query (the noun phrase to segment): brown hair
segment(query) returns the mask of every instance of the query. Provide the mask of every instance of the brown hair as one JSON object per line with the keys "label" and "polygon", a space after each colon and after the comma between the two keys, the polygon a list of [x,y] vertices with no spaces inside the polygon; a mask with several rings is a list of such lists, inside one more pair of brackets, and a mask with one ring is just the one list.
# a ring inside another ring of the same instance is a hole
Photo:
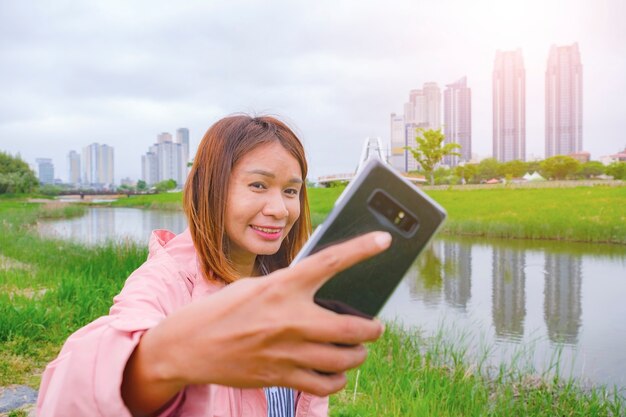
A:
{"label": "brown hair", "polygon": [[[302,144],[286,124],[271,116],[253,117],[246,115],[237,115],[221,119],[209,128],[201,141],[184,189],[183,203],[191,234],[202,271],[207,279],[221,280],[227,283],[233,282],[239,277],[230,259],[230,243],[225,231],[225,211],[228,192],[229,179],[234,166],[244,155],[260,145],[275,142],[280,143],[299,163],[303,180],[306,178],[308,168]],[[311,225],[308,200],[305,185],[299,194],[300,206],[300,215],[283,241],[277,253],[270,255],[258,255],[255,266],[258,271],[261,264],[270,272],[288,266],[310,234]]]}

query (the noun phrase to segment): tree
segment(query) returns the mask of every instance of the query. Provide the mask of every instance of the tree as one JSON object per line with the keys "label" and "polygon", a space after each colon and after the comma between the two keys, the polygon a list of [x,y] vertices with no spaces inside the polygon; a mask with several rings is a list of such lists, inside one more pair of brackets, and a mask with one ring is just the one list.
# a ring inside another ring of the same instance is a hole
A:
{"label": "tree", "polygon": [[143,180],[138,180],[136,186],[137,191],[146,191],[148,188],[147,183]]}
{"label": "tree", "polygon": [[462,156],[454,150],[462,148],[459,144],[453,143],[444,144],[445,137],[440,128],[436,130],[419,128],[416,138],[417,147],[404,147],[409,150],[414,158],[420,165],[430,179],[431,186],[434,184],[434,177],[433,173],[436,166],[442,160],[444,156]]}
{"label": "tree", "polygon": [[506,162],[500,164],[500,166],[498,171],[501,177],[519,178],[524,176],[528,169],[528,164],[520,160],[514,160]]}
{"label": "tree", "polygon": [[626,180],[626,162],[615,162],[606,167],[606,174],[611,176],[615,179],[619,179]]}
{"label": "tree", "polygon": [[565,179],[574,175],[579,170],[580,162],[570,156],[558,155],[546,159],[540,163],[542,173],[543,177],[559,180]]}
{"label": "tree", "polygon": [[584,178],[591,178],[600,175],[604,174],[605,170],[605,166],[601,162],[597,161],[589,161],[580,165],[579,169],[576,173]]}
{"label": "tree", "polygon": [[458,165],[455,169],[455,173],[458,177],[463,179],[465,183],[469,183],[476,182],[476,178],[478,171],[478,164],[465,164],[463,165]]}
{"label": "tree", "polygon": [[158,183],[155,186],[157,192],[164,192],[175,189],[177,184],[175,180],[171,179],[167,180],[165,180]]}
{"label": "tree", "polygon": [[5,193],[27,193],[31,192],[37,188],[40,183],[34,173],[26,163],[19,158],[0,151],[0,194]]}
{"label": "tree", "polygon": [[495,158],[486,158],[481,160],[477,167],[477,176],[480,181],[486,181],[490,179],[495,178],[499,176],[500,164]]}

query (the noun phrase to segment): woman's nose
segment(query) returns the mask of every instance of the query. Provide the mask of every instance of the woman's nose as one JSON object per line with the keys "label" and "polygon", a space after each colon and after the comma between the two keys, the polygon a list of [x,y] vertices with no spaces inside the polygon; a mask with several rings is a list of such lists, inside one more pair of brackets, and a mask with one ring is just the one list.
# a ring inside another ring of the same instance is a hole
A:
{"label": "woman's nose", "polygon": [[283,197],[281,193],[275,192],[277,193],[268,193],[268,199],[265,204],[263,211],[264,215],[272,216],[278,218],[283,218],[288,216],[289,212],[286,205]]}

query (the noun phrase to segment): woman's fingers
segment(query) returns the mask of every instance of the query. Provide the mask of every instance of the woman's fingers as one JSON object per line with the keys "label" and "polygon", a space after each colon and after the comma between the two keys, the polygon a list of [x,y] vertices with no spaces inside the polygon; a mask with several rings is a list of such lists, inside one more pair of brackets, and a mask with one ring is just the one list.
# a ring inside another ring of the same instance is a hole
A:
{"label": "woman's fingers", "polygon": [[347,381],[345,373],[339,373],[325,374],[308,369],[297,369],[287,374],[284,384],[280,385],[291,387],[299,391],[305,392],[322,397],[338,392],[346,385]]}
{"label": "woman's fingers", "polygon": [[341,373],[359,366],[367,359],[367,350],[363,345],[345,346],[341,346],[330,344],[316,344],[310,343],[299,347],[297,355],[294,359],[298,367],[317,371],[326,374],[337,373]]}
{"label": "woman's fingers", "polygon": [[331,343],[345,345],[354,345],[366,342],[372,342],[378,339],[382,335],[384,328],[382,324],[377,320],[373,320],[351,315],[342,315],[315,305],[310,308],[317,310],[301,326],[302,337],[307,340],[325,343]]}
{"label": "woman's fingers", "polygon": [[280,275],[301,285],[310,290],[314,293],[331,277],[355,264],[380,253],[388,248],[391,243],[391,235],[386,232],[372,232],[329,247],[304,259],[297,264],[287,269],[280,271]]}

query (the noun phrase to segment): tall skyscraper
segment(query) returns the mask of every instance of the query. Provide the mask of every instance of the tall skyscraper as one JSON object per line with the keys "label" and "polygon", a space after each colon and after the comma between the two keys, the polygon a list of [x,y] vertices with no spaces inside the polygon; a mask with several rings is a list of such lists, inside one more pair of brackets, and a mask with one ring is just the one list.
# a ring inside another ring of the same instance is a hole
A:
{"label": "tall skyscraper", "polygon": [[36,162],[38,166],[38,178],[40,183],[45,185],[46,184],[54,184],[54,167],[52,161],[52,159],[48,158],[37,158]]}
{"label": "tall skyscraper", "polygon": [[[420,133],[420,129],[424,127],[420,124],[414,123],[405,123],[405,129],[406,145],[413,148],[417,146],[416,138]],[[420,167],[410,151],[405,149],[404,156],[404,160],[405,166],[403,172],[407,172],[414,171],[418,170]]]}
{"label": "tall skyscraper", "polygon": [[152,145],[146,154],[142,156],[142,178],[148,185],[152,185],[158,183],[158,163],[157,150],[156,145]]}
{"label": "tall skyscraper", "polygon": [[182,182],[181,175],[182,164],[181,160],[182,158],[181,145],[173,142],[171,134],[164,132],[157,136],[158,143],[155,145],[157,149],[158,171],[158,180],[159,182],[173,179],[179,186]]}
{"label": "tall skyscraper", "polygon": [[521,48],[514,51],[497,51],[495,61],[493,75],[493,155],[498,161],[503,162],[514,160],[525,160],[526,149],[525,144],[525,72]]}
{"label": "tall skyscraper", "polygon": [[460,161],[467,162],[471,160],[471,134],[472,130],[471,117],[471,89],[467,87],[467,81],[465,76],[454,83],[446,85],[444,93],[444,127],[445,143],[456,143],[461,145],[460,153],[462,157],[454,156],[445,156],[444,163],[450,166],[457,166]]}
{"label": "tall skyscraper", "polygon": [[[186,178],[187,171],[186,160],[189,154],[189,133],[187,129],[183,128],[177,130],[176,141],[174,141],[171,134],[166,132],[157,135],[157,143],[151,146],[146,154],[142,156],[142,179],[149,185],[154,185],[155,183],[172,179],[175,181],[178,187],[182,187]],[[186,151],[187,156],[184,155]]]}
{"label": "tall skyscraper", "polygon": [[80,155],[75,151],[73,150],[68,153],[68,183],[75,186],[79,186],[81,183],[81,160]]}
{"label": "tall skyscraper", "polygon": [[406,171],[405,154],[404,146],[406,146],[405,127],[404,128],[405,123],[403,115],[398,115],[394,113],[391,113],[390,118],[390,156],[389,163],[395,168],[400,171]]}
{"label": "tall skyscraper", "polygon": [[[404,146],[414,147],[418,144],[415,139],[420,129],[437,129],[441,128],[441,91],[436,82],[428,82],[423,84],[423,89],[415,89],[410,91],[409,96],[409,100],[404,106]],[[408,150],[403,150],[403,157],[396,156],[394,159],[392,150],[392,165],[402,172],[406,172],[418,169],[418,165]],[[393,120],[393,118],[398,116],[392,116],[392,130],[391,136],[395,138],[396,143],[400,143],[400,138],[399,127]],[[393,132],[395,128],[398,132]]]}
{"label": "tall skyscraper", "polygon": [[181,185],[185,183],[190,168],[186,165],[190,162],[189,137],[189,130],[186,128],[178,128],[176,134],[176,142],[181,144],[181,154],[182,172]]}
{"label": "tall skyscraper", "polygon": [[578,43],[572,45],[559,47],[553,45],[550,50],[547,64],[545,84],[545,158],[557,155],[567,155],[582,152],[582,102],[583,98],[582,83],[582,67]]}
{"label": "tall skyscraper", "polygon": [[82,152],[83,184],[90,187],[98,189],[105,189],[112,188],[114,184],[114,152],[113,147],[103,144],[93,143],[84,148]]}
{"label": "tall skyscraper", "polygon": [[428,82],[423,85],[424,98],[423,123],[426,123],[426,129],[441,129],[441,91],[436,82]]}

